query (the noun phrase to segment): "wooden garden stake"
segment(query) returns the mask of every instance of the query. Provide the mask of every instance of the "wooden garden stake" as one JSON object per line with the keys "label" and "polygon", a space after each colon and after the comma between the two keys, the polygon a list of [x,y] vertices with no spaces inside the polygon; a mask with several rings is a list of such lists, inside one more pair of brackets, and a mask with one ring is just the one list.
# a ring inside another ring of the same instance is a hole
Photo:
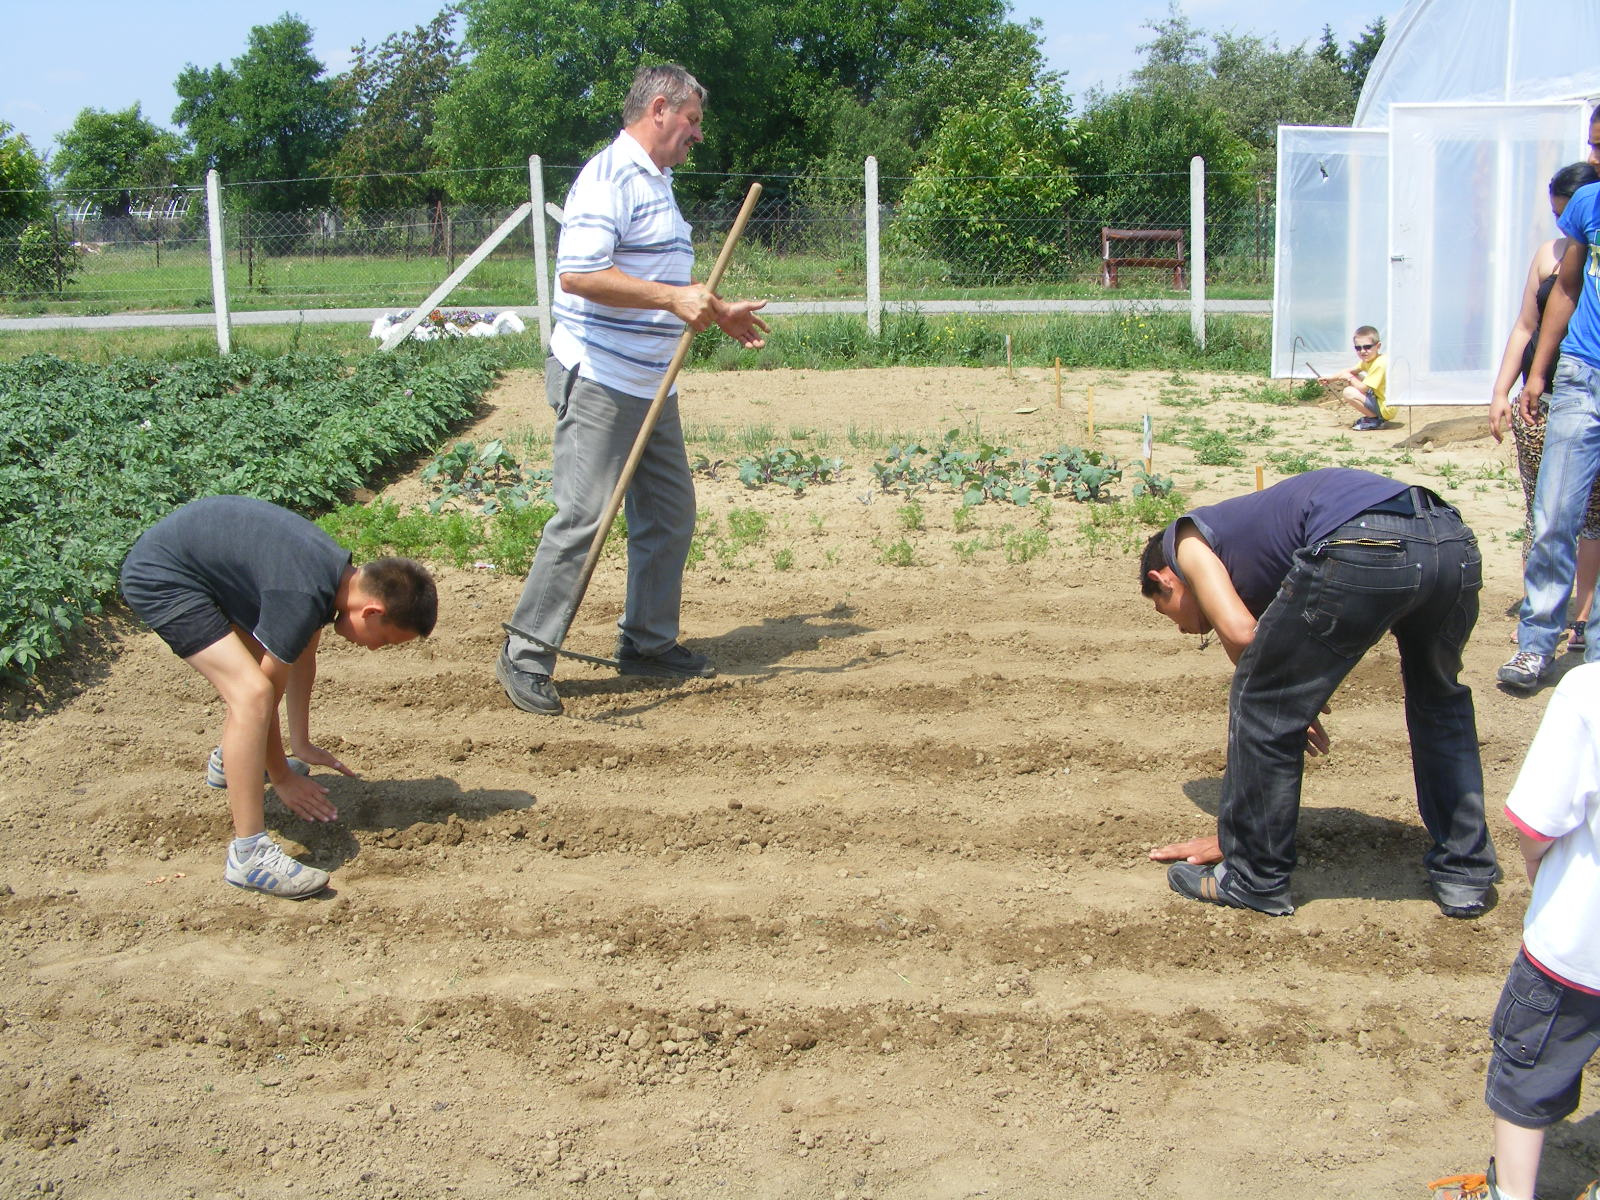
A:
{"label": "wooden garden stake", "polygon": [[1091,440],[1094,436],[1094,389],[1092,384],[1087,387],[1087,400],[1086,404],[1087,418],[1087,435]]}
{"label": "wooden garden stake", "polygon": [[1263,490],[1264,483],[1263,472],[1263,468],[1258,464],[1255,469],[1255,490],[1259,491]]}
{"label": "wooden garden stake", "polygon": [[1014,377],[1013,373],[1012,352],[1012,339],[1009,333],[1005,337],[1006,358],[1008,378]]}
{"label": "wooden garden stake", "polygon": [[1062,407],[1061,374],[1061,361],[1059,356],[1055,356],[1055,395],[1056,407],[1059,411]]}

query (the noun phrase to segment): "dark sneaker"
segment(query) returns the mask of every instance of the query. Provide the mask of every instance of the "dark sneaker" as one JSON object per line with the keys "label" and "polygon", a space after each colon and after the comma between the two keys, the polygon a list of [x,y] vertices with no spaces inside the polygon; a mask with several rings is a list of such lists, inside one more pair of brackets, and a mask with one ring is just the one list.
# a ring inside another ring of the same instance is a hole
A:
{"label": "dark sneaker", "polygon": [[1383,428],[1385,423],[1382,419],[1371,416],[1367,416],[1358,419],[1351,427],[1353,431],[1375,431]]}
{"label": "dark sneaker", "polygon": [[1497,679],[1509,687],[1520,690],[1532,690],[1539,685],[1550,665],[1550,658],[1534,653],[1520,650],[1497,671]]}
{"label": "dark sneaker", "polygon": [[1188,898],[1221,906],[1248,909],[1274,916],[1291,916],[1294,909],[1287,897],[1265,897],[1251,896],[1247,899],[1223,886],[1226,873],[1225,865],[1202,865],[1179,861],[1168,869],[1168,882],[1173,891]]}
{"label": "dark sneaker", "polygon": [[621,674],[662,678],[711,678],[717,672],[707,656],[694,652],[675,642],[667,650],[655,655],[642,655],[626,635],[619,635],[615,657]]}
{"label": "dark sneaker", "polygon": [[1567,645],[1568,652],[1584,652],[1586,648],[1586,621],[1575,621],[1570,625],[1571,633]]}
{"label": "dark sneaker", "polygon": [[1430,887],[1437,905],[1445,916],[1458,919],[1474,919],[1483,915],[1493,907],[1495,897],[1492,887],[1481,888],[1462,883],[1447,883],[1430,880]]}
{"label": "dark sneaker", "polygon": [[497,661],[495,674],[512,703],[523,711],[543,715],[560,715],[563,711],[563,705],[548,674],[520,670],[511,662],[504,647]]}

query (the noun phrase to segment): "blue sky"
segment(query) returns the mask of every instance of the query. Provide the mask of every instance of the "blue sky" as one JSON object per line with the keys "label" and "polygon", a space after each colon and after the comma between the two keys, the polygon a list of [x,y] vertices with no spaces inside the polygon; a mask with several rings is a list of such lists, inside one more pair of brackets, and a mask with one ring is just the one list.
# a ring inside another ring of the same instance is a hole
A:
{"label": "blue sky", "polygon": [[[442,6],[438,0],[328,0],[316,7],[277,0],[240,0],[202,7],[189,0],[76,0],[63,10],[40,2],[7,4],[6,35],[0,42],[0,118],[27,135],[37,151],[50,151],[84,106],[118,111],[138,100],[147,119],[168,128],[177,99],[171,85],[187,63],[205,67],[228,63],[244,51],[251,26],[272,22],[286,11],[298,12],[314,29],[314,51],[332,73],[347,65],[350,47],[363,40],[375,44],[391,33],[428,22]],[[1051,67],[1066,72],[1067,90],[1079,95],[1096,85],[1113,87],[1139,64],[1138,45],[1149,39],[1147,24],[1167,15],[1168,0],[1012,0],[1013,19],[1039,18]],[[1392,24],[1401,6],[1357,4],[1330,17],[1326,3],[1307,0],[1184,0],[1180,8],[1199,28],[1276,38],[1282,46],[1314,41],[1327,21],[1343,45],[1380,14]]]}

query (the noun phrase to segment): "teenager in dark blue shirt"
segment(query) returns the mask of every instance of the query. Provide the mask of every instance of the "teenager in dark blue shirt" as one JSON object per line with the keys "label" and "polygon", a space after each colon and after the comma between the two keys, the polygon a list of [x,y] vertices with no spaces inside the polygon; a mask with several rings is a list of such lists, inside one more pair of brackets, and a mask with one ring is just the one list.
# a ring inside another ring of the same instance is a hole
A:
{"label": "teenager in dark blue shirt", "polygon": [[1172,889],[1192,899],[1276,915],[1291,914],[1290,881],[1306,751],[1325,754],[1330,744],[1319,720],[1334,690],[1370,648],[1391,631],[1398,642],[1419,811],[1434,843],[1423,859],[1435,899],[1447,916],[1474,917],[1485,911],[1498,868],[1484,819],[1482,772],[1470,689],[1459,682],[1462,653],[1478,613],[1482,563],[1474,537],[1456,511],[1427,490],[1363,471],[1330,468],[1295,476],[1268,489],[1194,510],[1151,538],[1140,561],[1141,591],[1186,634],[1215,632],[1236,668],[1230,694],[1228,750],[1216,836],[1156,849],[1150,857],[1172,863],[1168,876]]}

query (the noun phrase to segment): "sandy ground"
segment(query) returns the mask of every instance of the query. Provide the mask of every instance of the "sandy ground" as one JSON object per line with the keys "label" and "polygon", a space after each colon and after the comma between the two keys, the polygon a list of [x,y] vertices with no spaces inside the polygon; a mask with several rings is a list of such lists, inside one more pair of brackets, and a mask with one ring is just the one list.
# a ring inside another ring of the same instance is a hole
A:
{"label": "sandy ground", "polygon": [[[742,489],[732,468],[701,484],[701,506],[720,523],[735,506],[768,514],[766,540],[734,557],[711,550],[687,576],[684,637],[719,663],[719,677],[678,687],[647,685],[575,663],[561,672],[564,718],[517,713],[494,683],[491,666],[520,581],[474,570],[442,572],[443,621],[430,641],[373,655],[337,644],[324,651],[313,730],[364,774],[328,780],[343,820],[314,829],[269,802],[269,827],[334,875],[335,889],[302,905],[248,895],[221,884],[226,806],[201,780],[222,713],[210,689],[147,632],[109,622],[43,711],[15,712],[0,735],[0,1194],[76,1197],[1138,1197],[1424,1197],[1424,1180],[1484,1164],[1486,1023],[1517,942],[1527,891],[1500,808],[1549,694],[1519,700],[1494,687],[1518,590],[1520,502],[1509,451],[1485,437],[1406,454],[1400,429],[1356,436],[1334,408],[1269,405],[1257,386],[1219,378],[1073,373],[1058,410],[1053,372],[883,370],[699,375],[684,381],[685,422],[733,462],[742,433],[844,456],[845,478],[802,495]],[[955,532],[952,496],[923,497],[925,529],[903,529],[900,499],[871,488],[875,435],[966,428],[1033,452],[1085,441],[1091,387],[1100,446],[1136,459],[1141,415],[1155,419],[1157,468],[1202,502],[1249,489],[1273,455],[1314,453],[1433,485],[1464,509],[1486,552],[1484,614],[1469,654],[1495,832],[1508,866],[1499,906],[1477,923],[1445,920],[1427,898],[1393,645],[1371,653],[1333,700],[1334,755],[1309,769],[1292,919],[1275,920],[1178,901],[1146,850],[1211,828],[1223,762],[1228,660],[1162,622],[1137,592],[1131,544],[1083,534],[1084,509],[1059,500],[1048,514],[984,505],[974,529]],[[1594,1099],[1551,1135],[1542,1194],[1567,1197],[1600,1169]],[[535,374],[507,379],[471,438],[548,431],[541,384]],[[569,646],[608,654],[623,574],[615,556],[603,561]],[[1165,439],[1186,420],[1229,432],[1244,461],[1208,467]],[[1047,522],[1048,549],[1028,562],[1007,561],[1007,540]],[[882,551],[904,536],[915,565],[887,566]]]}

